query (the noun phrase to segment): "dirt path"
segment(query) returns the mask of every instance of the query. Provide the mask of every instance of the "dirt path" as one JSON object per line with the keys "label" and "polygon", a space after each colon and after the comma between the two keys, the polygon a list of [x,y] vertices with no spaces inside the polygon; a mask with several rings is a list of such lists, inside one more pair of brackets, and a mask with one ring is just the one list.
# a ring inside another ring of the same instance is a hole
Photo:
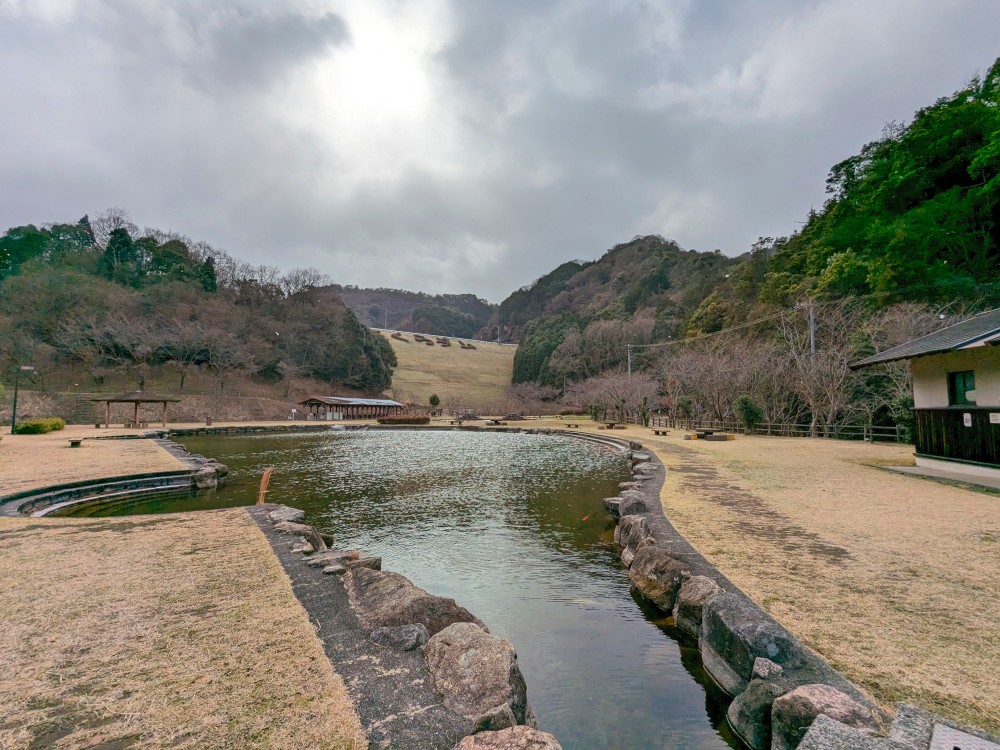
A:
{"label": "dirt path", "polygon": [[356,712],[269,545],[244,509],[183,514],[105,519],[0,519],[0,566],[4,579],[0,592],[0,748],[234,748],[367,748]]}

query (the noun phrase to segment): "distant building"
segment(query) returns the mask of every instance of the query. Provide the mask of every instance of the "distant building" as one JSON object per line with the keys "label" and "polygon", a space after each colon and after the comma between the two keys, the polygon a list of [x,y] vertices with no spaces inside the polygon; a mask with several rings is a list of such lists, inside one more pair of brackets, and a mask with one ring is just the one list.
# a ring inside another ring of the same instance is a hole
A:
{"label": "distant building", "polygon": [[325,420],[359,419],[371,419],[400,413],[405,409],[404,405],[393,400],[385,399],[371,399],[328,396],[312,396],[298,403],[308,419]]}
{"label": "distant building", "polygon": [[851,364],[854,369],[893,361],[908,360],[911,370],[914,398],[916,464],[921,466],[980,476],[1000,478],[1000,308],[976,316],[970,319]]}

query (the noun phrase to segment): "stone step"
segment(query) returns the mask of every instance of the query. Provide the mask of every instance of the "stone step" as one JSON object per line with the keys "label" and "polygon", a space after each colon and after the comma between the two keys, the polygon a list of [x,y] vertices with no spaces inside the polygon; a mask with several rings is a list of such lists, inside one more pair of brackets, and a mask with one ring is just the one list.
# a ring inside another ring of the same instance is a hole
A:
{"label": "stone step", "polygon": [[899,704],[888,737],[874,737],[823,715],[817,717],[799,744],[796,750],[1000,750],[1000,741],[981,730],[958,724],[933,713],[908,704]]}
{"label": "stone step", "polygon": [[979,729],[962,725],[925,710],[909,704],[899,704],[890,732],[890,738],[914,750],[1000,750],[1000,740]]}
{"label": "stone step", "polygon": [[885,737],[876,737],[844,724],[821,714],[814,721],[798,746],[796,750],[910,750],[910,746]]}

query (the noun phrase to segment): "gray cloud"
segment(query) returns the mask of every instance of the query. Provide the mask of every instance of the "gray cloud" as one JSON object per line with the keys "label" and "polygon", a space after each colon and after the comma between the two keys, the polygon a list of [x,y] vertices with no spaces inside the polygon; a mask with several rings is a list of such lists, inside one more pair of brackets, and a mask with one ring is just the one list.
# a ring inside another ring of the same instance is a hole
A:
{"label": "gray cloud", "polygon": [[827,168],[878,135],[886,120],[908,120],[914,110],[957,88],[993,61],[1000,8],[991,0],[862,2],[846,0],[698,3],[688,0],[630,3],[565,0],[550,3],[342,0],[127,2],[123,0],[0,0],[0,96],[5,104],[0,126],[0,226],[73,219],[112,205],[128,206],[138,223],[182,231],[254,262],[317,266],[341,282],[437,291],[474,291],[496,300],[569,258],[591,258],[638,233],[661,233],[688,247],[739,254],[761,235],[787,234],[822,199]]}

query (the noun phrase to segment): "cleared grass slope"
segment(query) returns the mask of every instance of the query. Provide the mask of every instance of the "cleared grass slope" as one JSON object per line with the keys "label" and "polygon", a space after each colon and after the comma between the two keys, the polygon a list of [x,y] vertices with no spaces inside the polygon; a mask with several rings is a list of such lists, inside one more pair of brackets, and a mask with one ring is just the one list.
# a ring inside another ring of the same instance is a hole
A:
{"label": "cleared grass slope", "polygon": [[451,339],[452,346],[444,347],[436,343],[432,347],[414,340],[412,334],[403,334],[406,342],[386,336],[396,354],[399,363],[393,374],[393,390],[398,394],[403,394],[417,403],[426,404],[431,394],[436,393],[444,405],[459,406],[501,402],[510,383],[516,346],[474,341],[475,350],[460,348],[457,339]]}

